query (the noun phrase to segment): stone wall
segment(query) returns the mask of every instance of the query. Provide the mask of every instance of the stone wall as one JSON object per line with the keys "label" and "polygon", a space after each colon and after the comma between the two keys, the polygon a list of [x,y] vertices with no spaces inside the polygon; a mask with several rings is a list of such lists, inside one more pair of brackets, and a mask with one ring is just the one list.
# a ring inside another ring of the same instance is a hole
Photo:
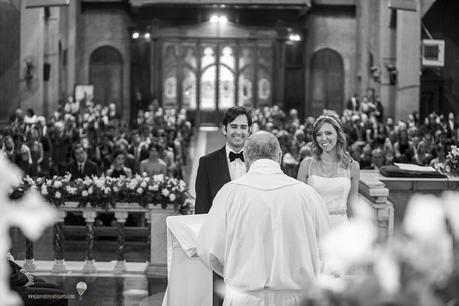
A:
{"label": "stone wall", "polygon": [[[308,89],[310,82],[310,64],[313,54],[317,51],[328,48],[337,52],[342,56],[344,67],[344,98],[350,97],[356,91],[356,42],[357,38],[356,27],[356,20],[354,15],[347,10],[342,12],[336,11],[330,13],[320,10],[316,12],[312,11],[307,24],[307,34],[305,44],[305,56],[306,78],[305,88]],[[306,105],[313,102],[308,100],[310,95],[306,91]]]}
{"label": "stone wall", "polygon": [[0,113],[0,121],[3,123],[7,121],[9,116],[15,109],[19,101],[19,80],[22,76],[19,69],[19,52],[18,52],[20,44],[20,10],[16,9],[20,6],[20,0],[13,0],[12,3],[0,2],[0,105],[2,109]]}
{"label": "stone wall", "polygon": [[122,90],[123,94],[122,109],[119,110],[124,119],[128,119],[130,110],[130,86],[129,82],[130,78],[130,32],[129,34],[130,19],[125,10],[118,8],[111,8],[99,9],[90,7],[83,10],[79,18],[79,31],[76,50],[77,54],[77,59],[76,63],[77,71],[77,84],[90,84],[90,59],[91,55],[96,49],[106,46],[115,48],[122,55],[123,69],[123,86]]}

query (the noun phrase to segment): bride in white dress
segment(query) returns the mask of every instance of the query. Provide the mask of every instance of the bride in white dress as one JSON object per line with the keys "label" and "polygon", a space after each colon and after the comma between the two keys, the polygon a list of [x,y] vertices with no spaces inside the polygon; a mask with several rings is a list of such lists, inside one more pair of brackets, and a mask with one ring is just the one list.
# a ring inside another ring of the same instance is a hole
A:
{"label": "bride in white dress", "polygon": [[323,115],[316,120],[313,127],[313,140],[312,147],[313,157],[307,158],[303,160],[299,168],[297,179],[302,181],[308,184],[316,190],[322,197],[329,213],[332,228],[348,221],[348,216],[351,212],[351,208],[357,200],[360,173],[359,164],[354,160],[350,156],[345,150],[346,146],[346,139],[340,120],[334,116],[328,115]]}

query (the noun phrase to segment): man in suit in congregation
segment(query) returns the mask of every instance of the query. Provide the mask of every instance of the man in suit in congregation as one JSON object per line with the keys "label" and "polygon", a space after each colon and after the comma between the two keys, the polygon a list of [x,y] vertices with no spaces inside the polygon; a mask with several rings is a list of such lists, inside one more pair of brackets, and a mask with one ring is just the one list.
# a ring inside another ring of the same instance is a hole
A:
{"label": "man in suit in congregation", "polygon": [[98,169],[97,165],[93,162],[87,159],[87,154],[86,150],[82,144],[76,144],[74,148],[74,154],[75,160],[68,165],[67,170],[72,176],[72,179],[83,178],[87,176],[98,175]]}
{"label": "man in suit in congregation", "polygon": [[[97,164],[87,159],[87,152],[85,148],[82,144],[79,143],[74,146],[73,150],[74,154],[74,160],[66,168],[66,172],[70,172],[72,180],[79,178],[85,178],[86,176],[99,175]],[[71,225],[82,225],[86,224],[82,216],[75,214],[71,212],[68,212],[65,221],[66,224]],[[102,223],[98,217],[95,222],[96,225],[101,225]]]}
{"label": "man in suit in congregation", "polygon": [[225,183],[238,178],[246,173],[246,169],[242,152],[243,147],[246,139],[250,134],[252,122],[251,116],[245,108],[240,106],[230,107],[225,113],[223,120],[223,133],[226,139],[226,144],[220,149],[210,153],[200,158],[197,173],[195,188],[196,192],[195,210],[195,214],[206,213],[209,211],[215,196],[220,189]]}
{"label": "man in suit in congregation", "polygon": [[[226,144],[220,149],[210,153],[200,158],[197,173],[195,188],[196,192],[195,210],[195,214],[208,213],[211,207],[214,198],[223,185],[246,174],[246,168],[242,150],[244,146],[246,139],[250,135],[252,122],[251,116],[245,108],[240,106],[230,107],[225,113],[222,124],[223,132],[226,139]],[[218,296],[215,291],[216,288],[224,283],[222,278],[214,272],[213,275],[213,306],[219,306],[223,304],[223,297]]]}

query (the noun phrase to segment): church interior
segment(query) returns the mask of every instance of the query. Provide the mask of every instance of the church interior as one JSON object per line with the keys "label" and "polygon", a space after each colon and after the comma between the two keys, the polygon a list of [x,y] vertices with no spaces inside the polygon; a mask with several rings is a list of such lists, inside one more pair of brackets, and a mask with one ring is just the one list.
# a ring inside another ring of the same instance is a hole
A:
{"label": "church interior", "polygon": [[[314,122],[319,116],[332,114],[340,120],[347,142],[347,154],[359,164],[358,199],[371,208],[372,225],[335,237],[336,249],[352,234],[362,235],[375,232],[371,245],[385,245],[397,250],[398,267],[384,256],[379,265],[360,257],[358,272],[373,267],[385,276],[377,288],[365,281],[348,290],[354,296],[336,293],[342,284],[329,280],[320,302],[308,297],[301,305],[459,305],[459,211],[457,207],[459,184],[459,87],[454,83],[459,82],[459,2],[448,0],[10,0],[0,0],[0,149],[0,188],[4,196],[0,202],[1,249],[21,269],[59,287],[69,305],[193,305],[174,299],[175,291],[186,297],[198,285],[212,287],[210,280],[192,276],[199,260],[191,245],[187,250],[175,233],[180,218],[193,216],[199,158],[224,146],[227,137],[222,122],[226,109],[241,105],[251,113],[253,133],[262,129],[276,135],[282,151],[281,167],[284,173],[296,179],[302,161],[313,154]],[[9,292],[6,266],[0,268],[0,299],[17,306]],[[396,164],[406,167],[404,174],[385,176],[383,170]],[[409,269],[414,280],[388,281]],[[401,237],[400,232],[407,229],[423,246]],[[450,250],[446,244],[446,232],[453,237]],[[39,206],[37,193],[50,204]],[[375,258],[380,254],[373,249],[364,255]],[[417,261],[412,258],[414,253],[426,255]],[[334,292],[342,302],[331,303]],[[195,306],[219,304],[208,300]],[[29,305],[68,305],[64,304],[39,304],[38,300]],[[353,250],[364,250],[363,242]],[[350,251],[345,256],[359,256]],[[436,203],[436,209],[425,203]]]}

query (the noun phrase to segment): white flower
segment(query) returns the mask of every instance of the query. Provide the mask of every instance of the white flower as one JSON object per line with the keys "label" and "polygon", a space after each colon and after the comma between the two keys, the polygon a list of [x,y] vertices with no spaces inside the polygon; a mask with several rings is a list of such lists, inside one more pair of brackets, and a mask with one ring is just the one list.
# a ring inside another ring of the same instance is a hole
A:
{"label": "white flower", "polygon": [[87,197],[88,195],[88,193],[85,189],[82,193],[83,198],[84,197]]}
{"label": "white flower", "polygon": [[138,182],[134,179],[130,179],[132,180],[128,180],[127,183],[127,188],[131,190],[135,190],[137,188]]}
{"label": "white flower", "polygon": [[0,190],[4,190],[2,191],[5,192],[11,187],[18,186],[20,183],[22,179],[22,171],[6,158],[4,154],[0,154],[0,167],[3,171],[0,172]]}
{"label": "white flower", "polygon": [[159,186],[155,184],[156,185],[152,185],[148,186],[148,188],[150,191],[154,191],[155,192],[159,190]]}
{"label": "white flower", "polygon": [[59,199],[59,197],[60,199],[62,195],[61,194],[59,191],[56,191],[55,196],[55,198]]}
{"label": "white flower", "polygon": [[324,239],[321,244],[321,249],[323,250],[324,266],[325,273],[340,274],[344,274],[352,267],[356,265],[364,265],[373,259],[373,244],[377,237],[377,230],[373,223],[367,220],[352,219],[349,224],[344,223],[334,228]]}
{"label": "white flower", "polygon": [[379,280],[381,286],[387,293],[392,294],[397,293],[400,287],[400,272],[401,274],[400,268],[393,256],[389,252],[385,252],[381,254],[375,262],[374,269],[375,273]]}
{"label": "white flower", "polygon": [[441,201],[436,197],[432,195],[414,195],[410,200],[408,204],[403,222],[403,227],[406,233],[417,239],[424,240],[434,240],[443,235],[447,234],[446,230],[445,215]]}
{"label": "white flower", "polygon": [[164,188],[161,192],[164,197],[170,196],[168,195],[170,194],[169,190],[168,190]]}
{"label": "white flower", "polygon": [[159,175],[154,175],[153,178],[154,181],[157,182],[162,182],[164,179],[164,175],[162,174],[157,174]]}
{"label": "white flower", "polygon": [[143,188],[139,187],[136,191],[138,194],[142,194],[143,192]]}
{"label": "white flower", "polygon": [[109,194],[111,190],[109,187],[105,187],[107,188],[104,188],[104,192],[105,194]]}
{"label": "white flower", "polygon": [[118,188],[120,187],[114,186],[113,185],[113,190],[115,193],[119,192],[120,189]]}
{"label": "white flower", "polygon": [[43,195],[47,195],[48,193],[47,188],[45,184],[43,184],[41,188],[41,194]]}
{"label": "white flower", "polygon": [[76,194],[77,190],[77,188],[69,186],[66,186],[66,188],[67,194],[68,192],[71,196],[72,195]]}
{"label": "white flower", "polygon": [[71,174],[69,173],[67,173],[64,177],[63,181],[66,183],[68,183],[69,182],[71,178]]}
{"label": "white flower", "polygon": [[104,177],[100,177],[102,178],[94,179],[94,183],[96,186],[97,187],[100,189],[104,187],[105,186],[105,182],[103,178]]}
{"label": "white flower", "polygon": [[181,192],[185,190],[186,186],[186,183],[182,180],[180,180],[179,183],[179,191],[181,191]]}
{"label": "white flower", "polygon": [[59,188],[62,187],[62,182],[58,180],[54,181],[53,187],[55,188]]}
{"label": "white flower", "polygon": [[452,192],[445,192],[443,198],[443,202],[445,206],[446,215],[451,225],[455,238],[459,240],[459,194]]}
{"label": "white flower", "polygon": [[169,196],[169,200],[172,202],[174,202],[176,199],[176,195],[173,193],[172,192]]}
{"label": "white flower", "polygon": [[88,189],[88,194],[93,194],[93,188],[91,185]]}
{"label": "white flower", "polygon": [[411,238],[408,242],[404,242],[400,248],[411,263],[413,265],[428,275],[430,279],[435,280],[443,279],[451,271],[452,265],[452,237],[447,231],[445,219],[446,218],[444,208],[440,199],[432,195],[415,195],[410,199],[404,219],[403,223],[403,227],[405,231]]}
{"label": "white flower", "polygon": [[146,188],[147,187],[147,183],[144,181],[139,185],[143,188]]}

